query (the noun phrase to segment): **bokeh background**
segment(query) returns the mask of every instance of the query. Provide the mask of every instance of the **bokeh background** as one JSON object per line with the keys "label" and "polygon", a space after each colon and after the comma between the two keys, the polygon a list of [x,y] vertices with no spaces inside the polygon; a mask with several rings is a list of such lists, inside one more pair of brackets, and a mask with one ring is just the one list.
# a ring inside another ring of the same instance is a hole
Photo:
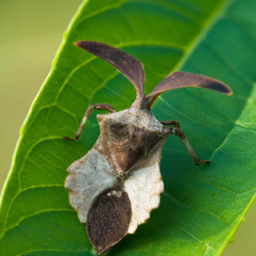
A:
{"label": "bokeh background", "polygon": [[[0,0],[0,125],[0,162],[1,166],[0,173],[0,190],[1,190],[10,168],[12,157],[19,134],[20,128],[28,112],[32,102],[44,81],[51,68],[51,63],[62,40],[63,34],[76,11],[81,3],[81,0],[67,0],[63,1],[59,0]],[[256,203],[250,210],[245,221],[240,227],[235,236],[235,243],[229,244],[222,256],[242,256],[240,255],[252,256],[256,256],[256,245],[255,241],[256,233]]]}

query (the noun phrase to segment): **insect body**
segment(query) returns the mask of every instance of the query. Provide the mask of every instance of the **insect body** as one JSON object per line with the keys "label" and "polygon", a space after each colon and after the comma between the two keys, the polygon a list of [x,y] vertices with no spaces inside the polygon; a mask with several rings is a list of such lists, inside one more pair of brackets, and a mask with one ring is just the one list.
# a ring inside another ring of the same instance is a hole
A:
{"label": "insect body", "polygon": [[64,185],[70,192],[70,203],[78,212],[78,216],[81,222],[86,224],[88,235],[99,256],[118,242],[128,233],[134,233],[139,224],[143,223],[149,218],[151,210],[159,206],[160,195],[163,191],[164,187],[159,168],[162,148],[169,135],[179,136],[188,150],[196,164],[204,164],[210,161],[199,159],[181,129],[178,121],[166,121],[158,122],[151,112],[151,106],[159,95],[164,92],[173,89],[190,86],[206,88],[228,94],[232,93],[228,86],[217,80],[200,75],[183,72],[176,72],[167,77],[148,95],[144,97],[144,69],[142,64],[135,58],[120,50],[99,42],[85,41],[76,43],[77,46],[105,60],[122,72],[135,86],[137,93],[136,100],[129,109],[118,112],[109,104],[94,104],[89,106],[75,136],[74,140],[78,140],[84,127],[86,121],[93,109],[100,110],[109,110],[109,114],[102,114],[97,116],[101,132],[97,141],[91,150],[83,157],[72,164],[68,169],[69,174]]}

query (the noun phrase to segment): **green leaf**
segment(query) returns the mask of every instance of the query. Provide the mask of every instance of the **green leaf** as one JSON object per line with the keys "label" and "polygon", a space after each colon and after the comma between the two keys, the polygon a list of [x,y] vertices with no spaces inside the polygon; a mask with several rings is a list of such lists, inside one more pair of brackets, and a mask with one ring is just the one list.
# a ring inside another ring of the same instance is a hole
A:
{"label": "green leaf", "polygon": [[163,150],[161,165],[161,170],[166,190],[161,197],[161,206],[153,211],[147,223],[140,226],[134,235],[128,235],[109,252],[109,256],[148,255],[204,255],[211,256],[220,254],[231,239],[255,198],[256,180],[255,144],[256,140],[256,90],[254,84],[256,77],[255,67],[256,51],[256,2],[252,0],[207,0],[125,0],[121,1],[111,0],[85,1],[65,35],[64,40],[54,61],[52,70],[34,103],[21,131],[21,136],[16,150],[11,172],[3,192],[0,211],[0,255],[95,255],[82,224],[78,221],[76,213],[68,203],[68,194],[63,185],[67,174],[66,169],[70,164],[84,155],[94,144],[99,134],[99,128],[96,121],[96,113],[91,117],[79,142],[62,140],[62,136],[74,136],[88,104],[98,102],[111,104],[118,110],[128,108],[135,99],[135,90],[128,80],[107,63],[75,47],[72,42],[84,40],[101,41],[121,49],[136,57],[144,63],[146,74],[145,92],[149,93],[166,75],[175,70],[182,70],[207,75],[223,81],[233,89],[234,95],[228,96],[202,89],[190,88],[171,91],[161,96],[154,105],[153,112],[159,120],[167,119],[179,121],[183,130],[201,158],[211,160],[210,166],[195,166],[178,137],[169,138]]}

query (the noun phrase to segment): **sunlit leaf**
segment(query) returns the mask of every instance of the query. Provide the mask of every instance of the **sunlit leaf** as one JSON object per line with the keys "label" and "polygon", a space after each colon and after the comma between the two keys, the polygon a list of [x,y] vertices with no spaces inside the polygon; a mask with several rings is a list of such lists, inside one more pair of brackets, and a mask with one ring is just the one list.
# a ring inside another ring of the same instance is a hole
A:
{"label": "sunlit leaf", "polygon": [[53,63],[53,69],[34,103],[23,127],[10,174],[2,196],[0,212],[0,255],[95,255],[84,229],[68,200],[68,193],[64,188],[64,181],[67,175],[66,169],[70,164],[84,155],[94,144],[99,133],[99,128],[96,121],[96,113],[91,117],[79,142],[62,140],[62,136],[74,136],[88,104],[93,103],[111,103],[117,111],[128,108],[135,99],[135,91],[131,83],[121,74],[107,63],[75,47],[72,42],[84,40],[101,41],[124,50],[144,63],[146,75],[145,92],[149,93],[166,75],[177,69],[211,76],[228,84],[235,91],[231,97],[207,90],[194,88],[176,90],[163,94],[156,102],[153,109],[155,116],[160,120],[179,120],[181,126],[200,158],[212,160],[210,166],[195,166],[179,138],[169,138],[163,150],[161,169],[165,187],[160,207],[152,212],[151,217],[147,223],[140,226],[134,235],[128,235],[108,253],[112,256],[199,255],[219,255],[231,239],[254,199],[256,187],[256,163],[255,158],[256,146],[256,90],[254,84],[256,77],[255,67],[256,53],[256,2],[252,0],[223,1],[225,0],[140,0],[134,1],[90,0],[82,6],[65,35],[65,39]]}

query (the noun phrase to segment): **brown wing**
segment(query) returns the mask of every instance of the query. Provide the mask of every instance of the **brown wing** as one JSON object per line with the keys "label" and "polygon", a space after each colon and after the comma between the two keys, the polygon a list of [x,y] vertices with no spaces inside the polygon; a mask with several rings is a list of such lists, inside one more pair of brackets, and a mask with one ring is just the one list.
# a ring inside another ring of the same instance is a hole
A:
{"label": "brown wing", "polygon": [[116,68],[126,76],[134,85],[136,89],[137,93],[137,98],[144,98],[144,75],[145,77],[144,69],[142,63],[135,58],[131,56],[125,52],[121,50],[100,42],[90,41],[81,41],[74,44],[82,49],[87,51],[106,61]]}
{"label": "brown wing", "polygon": [[132,212],[130,200],[126,192],[121,189],[111,189],[113,190],[108,190],[99,195],[90,209],[86,226],[89,238],[98,254],[99,256],[108,250],[117,243],[127,234],[131,219]]}
{"label": "brown wing", "polygon": [[151,106],[159,95],[164,92],[174,89],[185,87],[200,87],[217,91],[223,93],[228,94],[232,94],[232,90],[225,84],[222,82],[212,78],[205,76],[191,73],[183,72],[178,72],[180,71],[173,73],[160,82],[155,88],[152,93],[151,93],[145,97],[145,101]]}

